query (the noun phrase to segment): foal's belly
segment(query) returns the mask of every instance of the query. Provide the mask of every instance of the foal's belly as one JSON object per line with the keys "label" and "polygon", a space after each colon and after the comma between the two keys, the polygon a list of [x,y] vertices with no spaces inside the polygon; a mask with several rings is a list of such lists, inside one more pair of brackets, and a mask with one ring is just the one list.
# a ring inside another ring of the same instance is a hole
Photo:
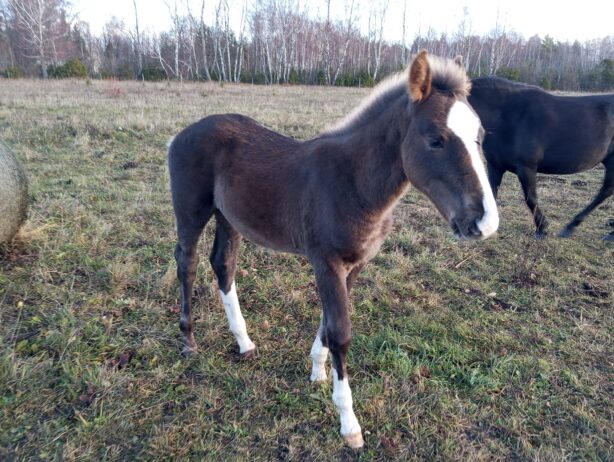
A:
{"label": "foal's belly", "polygon": [[302,253],[298,242],[294,242],[289,234],[278,222],[277,218],[272,216],[252,214],[243,214],[239,213],[235,210],[230,210],[221,208],[220,211],[231,225],[237,231],[246,239],[254,243],[276,251],[294,253]]}
{"label": "foal's belly", "polygon": [[301,254],[302,253],[297,244],[286,238],[283,234],[271,232],[271,230],[259,229],[255,227],[245,226],[243,222],[238,221],[232,224],[235,228],[243,237],[252,242],[275,251]]}
{"label": "foal's belly", "polygon": [[215,206],[235,230],[248,240],[254,243],[273,250],[294,253],[300,253],[299,242],[294,242],[292,236],[288,231],[288,220],[283,217],[279,209],[279,203],[272,198],[267,199],[266,195],[257,193],[251,194],[240,194],[230,189],[217,186],[214,195]]}

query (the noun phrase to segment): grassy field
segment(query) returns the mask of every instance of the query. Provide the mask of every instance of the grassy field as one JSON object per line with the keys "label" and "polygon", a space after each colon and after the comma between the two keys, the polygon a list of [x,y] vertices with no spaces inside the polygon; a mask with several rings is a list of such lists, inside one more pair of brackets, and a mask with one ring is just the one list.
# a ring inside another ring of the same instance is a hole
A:
{"label": "grassy field", "polygon": [[[304,258],[270,252],[245,241],[236,282],[249,333],[261,352],[258,361],[239,362],[207,259],[212,240],[211,226],[204,236],[195,295],[195,325],[200,354],[186,360],[179,356],[178,289],[174,276],[174,227],[164,150],[168,137],[204,115],[219,112],[242,112],[283,133],[301,139],[311,138],[354,106],[369,90],[122,82],[50,82],[1,80],[0,85],[0,137],[16,151],[29,172],[32,204],[29,219],[15,243],[0,250],[0,460],[165,460],[172,459],[249,460],[611,460],[614,456],[614,353],[613,349],[614,245],[600,241],[614,215],[611,199],[588,218],[573,240],[534,241],[530,216],[514,176],[505,177],[499,201],[502,221],[498,238],[481,243],[459,244],[426,198],[411,190],[396,210],[395,229],[380,253],[363,272],[353,292],[354,339],[348,360],[356,412],[365,432],[366,449],[358,454],[342,446],[330,385],[312,386],[308,353],[321,316],[312,271]],[[601,183],[602,168],[568,177],[540,176],[538,193],[554,234],[589,201]]]}

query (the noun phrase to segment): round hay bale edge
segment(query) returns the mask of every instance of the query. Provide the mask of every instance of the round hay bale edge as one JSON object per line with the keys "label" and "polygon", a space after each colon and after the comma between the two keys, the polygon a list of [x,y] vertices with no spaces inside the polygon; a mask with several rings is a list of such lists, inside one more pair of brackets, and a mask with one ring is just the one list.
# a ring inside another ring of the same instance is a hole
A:
{"label": "round hay bale edge", "polygon": [[27,217],[28,197],[28,181],[24,170],[17,158],[7,145],[0,141],[0,245],[11,241]]}

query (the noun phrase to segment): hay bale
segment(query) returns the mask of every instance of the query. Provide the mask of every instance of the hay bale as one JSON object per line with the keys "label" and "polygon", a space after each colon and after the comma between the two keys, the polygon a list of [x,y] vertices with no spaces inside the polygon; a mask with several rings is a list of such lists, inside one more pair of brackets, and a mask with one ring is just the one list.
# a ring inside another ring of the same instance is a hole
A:
{"label": "hay bale", "polygon": [[26,175],[20,163],[12,151],[4,144],[0,141],[0,244],[4,244],[12,240],[26,218],[28,201],[28,184]]}

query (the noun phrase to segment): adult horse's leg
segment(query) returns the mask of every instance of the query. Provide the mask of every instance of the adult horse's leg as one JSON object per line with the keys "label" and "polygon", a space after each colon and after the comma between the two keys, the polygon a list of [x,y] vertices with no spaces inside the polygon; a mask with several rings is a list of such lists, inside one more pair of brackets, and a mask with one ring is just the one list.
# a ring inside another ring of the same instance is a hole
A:
{"label": "adult horse's leg", "polygon": [[[322,341],[323,333],[323,325],[321,321],[319,329],[311,349],[310,355],[312,359],[312,372],[310,377],[311,381],[316,383],[325,381],[327,379],[327,375],[325,367],[326,360],[329,353],[329,348],[325,347]],[[364,266],[364,264],[360,264],[353,268],[346,278],[346,284],[348,295],[359,273]]]}
{"label": "adult horse's leg", "polygon": [[498,190],[503,178],[505,171],[496,167],[489,161],[487,164],[487,169],[488,179],[495,199],[497,198]]}
{"label": "adult horse's leg", "polygon": [[323,306],[322,339],[322,344],[330,349],[333,368],[333,400],[340,414],[341,428],[341,433],[347,445],[353,448],[360,448],[364,444],[360,426],[353,410],[352,394],[349,383],[345,362],[351,339],[351,323],[349,313],[349,301],[346,280],[347,274],[342,265],[323,261],[313,261],[318,289]]}
{"label": "adult horse's leg", "polygon": [[614,153],[603,162],[606,168],[604,182],[598,193],[588,206],[578,214],[574,218],[559,234],[560,237],[568,237],[572,236],[577,226],[582,223],[587,216],[598,206],[605,200],[611,196],[614,192]]}
{"label": "adult horse's leg", "polygon": [[239,346],[239,353],[243,359],[256,357],[256,347],[247,334],[246,324],[241,312],[235,285],[236,262],[241,238],[240,234],[232,227],[221,213],[216,211],[216,229],[213,247],[210,258],[210,262],[217,278],[221,296],[231,331],[234,335]]}
{"label": "adult horse's leg", "polygon": [[536,228],[535,238],[539,239],[543,238],[547,233],[548,222],[538,206],[536,190],[536,168],[533,168],[524,166],[520,166],[515,170],[522,187],[526,203],[532,214]]}
{"label": "adult horse's leg", "polygon": [[184,344],[182,353],[185,357],[197,351],[197,346],[193,333],[192,306],[192,289],[195,278],[198,261],[197,248],[198,241],[204,227],[212,213],[212,205],[201,204],[198,208],[191,209],[189,205],[194,204],[194,200],[186,203],[176,201],[175,209],[178,240],[175,250],[175,257],[177,265],[177,274],[181,287],[181,307],[180,328],[183,335]]}

